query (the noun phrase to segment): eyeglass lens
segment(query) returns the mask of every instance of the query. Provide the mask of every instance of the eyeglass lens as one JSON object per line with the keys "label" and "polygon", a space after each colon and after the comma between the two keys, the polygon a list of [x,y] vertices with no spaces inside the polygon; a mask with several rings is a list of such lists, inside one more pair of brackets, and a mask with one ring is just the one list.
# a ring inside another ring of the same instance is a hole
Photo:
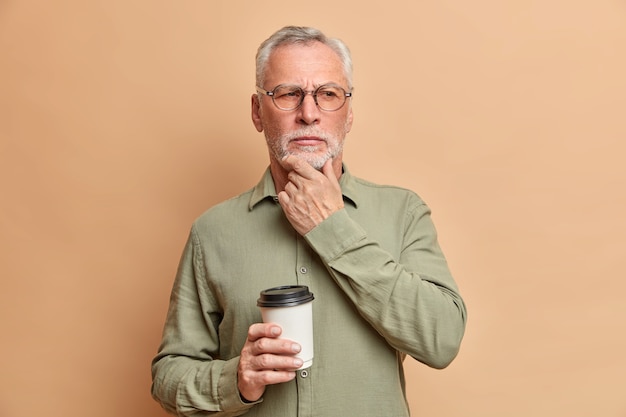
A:
{"label": "eyeglass lens", "polygon": [[[312,93],[317,104],[322,110],[331,111],[337,110],[343,106],[347,98],[346,93],[342,88],[335,86],[322,86]],[[278,86],[274,91],[272,98],[276,106],[284,110],[292,110],[298,108],[302,103],[307,92],[297,86]]]}

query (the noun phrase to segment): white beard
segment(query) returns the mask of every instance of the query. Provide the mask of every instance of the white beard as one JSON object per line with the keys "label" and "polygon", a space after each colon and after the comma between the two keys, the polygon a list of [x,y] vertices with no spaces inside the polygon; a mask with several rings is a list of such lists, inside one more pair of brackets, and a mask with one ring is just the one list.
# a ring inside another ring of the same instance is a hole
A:
{"label": "white beard", "polygon": [[[276,140],[267,137],[267,131],[265,132],[268,146],[276,159],[280,161],[288,155],[293,155],[305,161],[317,170],[321,170],[327,161],[335,158],[342,153],[343,147],[343,139],[332,135],[318,133],[313,129],[305,129],[282,135]],[[327,150],[319,155],[317,146],[307,146],[301,147],[296,151],[289,151],[286,147],[290,140],[305,136],[314,136],[318,137],[326,142]]]}
{"label": "white beard", "polygon": [[316,151],[315,147],[303,147],[297,152],[284,152],[286,156],[286,154],[291,154],[299,158],[304,160],[317,170],[321,170],[324,165],[327,161],[336,157],[338,153],[334,152],[330,149],[323,154],[316,154],[315,151]]}

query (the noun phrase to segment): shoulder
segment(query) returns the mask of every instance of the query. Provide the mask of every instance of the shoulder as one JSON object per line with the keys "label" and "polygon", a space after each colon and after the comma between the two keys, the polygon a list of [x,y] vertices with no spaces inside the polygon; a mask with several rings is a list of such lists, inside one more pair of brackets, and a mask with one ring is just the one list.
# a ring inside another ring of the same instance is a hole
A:
{"label": "shoulder", "polygon": [[373,200],[390,204],[401,204],[413,207],[425,205],[424,200],[414,191],[404,187],[394,185],[374,183],[374,182],[353,176],[351,179],[358,199]]}
{"label": "shoulder", "polygon": [[218,203],[204,211],[201,215],[196,218],[193,224],[194,228],[203,228],[208,226],[221,225],[232,222],[232,219],[237,217],[237,214],[245,213],[249,211],[249,205],[252,189]]}

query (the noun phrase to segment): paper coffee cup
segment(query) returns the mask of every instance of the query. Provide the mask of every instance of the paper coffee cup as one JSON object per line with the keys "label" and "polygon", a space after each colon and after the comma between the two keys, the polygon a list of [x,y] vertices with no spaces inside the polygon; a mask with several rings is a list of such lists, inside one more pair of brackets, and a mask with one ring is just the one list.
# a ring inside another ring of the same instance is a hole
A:
{"label": "paper coffee cup", "polygon": [[314,353],[313,342],[312,302],[314,297],[307,286],[292,285],[276,287],[261,291],[257,304],[261,311],[263,322],[268,323],[276,323],[283,329],[280,338],[291,340],[301,345],[301,351],[295,356],[303,360],[303,364],[299,369],[305,369],[312,365]]}

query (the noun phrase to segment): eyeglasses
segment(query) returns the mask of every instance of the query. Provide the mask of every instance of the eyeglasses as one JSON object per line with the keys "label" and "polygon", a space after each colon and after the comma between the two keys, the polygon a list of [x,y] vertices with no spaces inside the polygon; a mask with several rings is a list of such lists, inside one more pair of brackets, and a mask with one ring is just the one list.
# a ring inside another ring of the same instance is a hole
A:
{"label": "eyeglasses", "polygon": [[317,87],[314,91],[304,91],[301,87],[293,85],[279,85],[271,91],[264,90],[260,87],[256,87],[257,92],[264,94],[272,98],[274,105],[279,109],[285,111],[290,111],[299,108],[302,104],[306,95],[311,94],[317,106],[322,110],[331,112],[336,111],[343,107],[347,99],[352,96],[352,92],[346,92],[343,88],[333,84],[328,84]]}

